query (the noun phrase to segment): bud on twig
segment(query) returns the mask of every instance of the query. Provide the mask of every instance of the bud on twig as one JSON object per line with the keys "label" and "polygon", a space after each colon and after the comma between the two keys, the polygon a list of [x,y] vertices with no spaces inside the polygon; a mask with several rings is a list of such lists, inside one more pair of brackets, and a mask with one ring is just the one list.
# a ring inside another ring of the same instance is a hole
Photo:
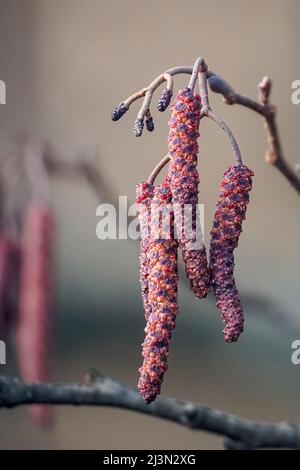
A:
{"label": "bud on twig", "polygon": [[232,104],[232,102],[234,98],[235,93],[233,89],[229,84],[228,82],[218,75],[216,74],[212,74],[208,76],[208,83],[211,90],[212,91],[216,93],[221,94],[225,100],[227,104]]}
{"label": "bud on twig", "polygon": [[157,107],[158,111],[162,112],[166,110],[170,103],[172,96],[172,91],[168,89],[164,89],[163,93],[158,102]]}
{"label": "bud on twig", "polygon": [[128,111],[129,108],[130,107],[124,104],[126,103],[122,102],[116,107],[112,113],[111,117],[113,121],[117,121],[118,120]]}
{"label": "bud on twig", "polygon": [[149,110],[146,114],[146,127],[149,132],[153,132],[154,130],[154,124],[153,119],[150,113],[150,111]]}
{"label": "bud on twig", "polygon": [[269,101],[269,97],[271,92],[272,86],[272,82],[270,78],[268,77],[264,77],[261,81],[258,86],[259,92],[259,102],[264,105],[266,106],[267,105]]}
{"label": "bud on twig", "polygon": [[142,135],[144,127],[144,119],[142,118],[137,118],[134,124],[134,128],[133,130],[136,137],[140,137]]}

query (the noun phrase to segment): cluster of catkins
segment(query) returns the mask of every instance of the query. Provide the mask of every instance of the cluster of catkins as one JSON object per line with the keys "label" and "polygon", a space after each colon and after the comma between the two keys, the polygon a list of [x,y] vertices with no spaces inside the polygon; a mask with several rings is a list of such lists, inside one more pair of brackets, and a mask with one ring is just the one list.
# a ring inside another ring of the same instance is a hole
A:
{"label": "cluster of catkins", "polygon": [[[137,204],[141,229],[140,264],[140,276],[143,302],[147,324],[145,330],[146,335],[142,347],[143,363],[140,369],[139,391],[147,403],[153,401],[160,392],[164,374],[166,370],[172,333],[178,312],[177,293],[178,276],[177,251],[181,249],[187,276],[190,281],[191,289],[199,299],[206,297],[212,285],[215,294],[218,308],[225,323],[224,336],[226,342],[235,342],[243,330],[243,310],[233,276],[234,261],[233,250],[237,246],[252,184],[252,171],[242,164],[229,167],[222,181],[211,233],[210,262],[208,262],[198,215],[198,196],[199,176],[197,168],[197,159],[201,101],[199,96],[187,88],[179,91],[171,109],[168,143],[170,162],[168,175],[160,185],[155,187],[149,183],[142,183],[137,186]],[[163,218],[156,214],[169,207],[170,221],[168,233],[164,233]],[[186,224],[187,213],[191,222]]]}
{"label": "cluster of catkins", "polygon": [[[52,274],[53,216],[51,209],[45,203],[33,202],[28,207],[23,220],[20,242],[13,241],[6,235],[2,234],[0,241],[0,337],[3,338],[8,332],[10,325],[12,329],[12,334],[16,343],[17,357],[21,377],[27,382],[46,382],[49,378],[49,354],[51,331],[51,320],[50,309]],[[45,405],[29,405],[29,412],[37,423],[41,425],[49,425],[53,418],[53,408]],[[17,299],[17,305],[10,304]],[[7,297],[10,290],[11,298]]]}

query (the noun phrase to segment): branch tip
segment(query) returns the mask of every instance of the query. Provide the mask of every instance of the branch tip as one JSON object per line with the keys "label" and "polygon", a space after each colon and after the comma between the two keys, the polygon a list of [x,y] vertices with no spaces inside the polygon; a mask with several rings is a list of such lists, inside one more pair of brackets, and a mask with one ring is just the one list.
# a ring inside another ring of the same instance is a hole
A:
{"label": "branch tip", "polygon": [[272,86],[272,82],[270,78],[266,76],[265,76],[258,85],[259,93],[259,102],[265,106],[267,105],[269,101],[269,97],[271,92]]}

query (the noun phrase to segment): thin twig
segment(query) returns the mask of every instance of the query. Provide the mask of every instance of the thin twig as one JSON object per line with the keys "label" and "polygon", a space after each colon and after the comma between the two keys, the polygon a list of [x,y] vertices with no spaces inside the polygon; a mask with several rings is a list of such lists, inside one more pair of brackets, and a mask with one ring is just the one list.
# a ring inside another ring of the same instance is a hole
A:
{"label": "thin twig", "polygon": [[85,384],[27,384],[15,378],[0,377],[0,407],[5,408],[31,404],[108,406],[130,410],[171,421],[194,430],[202,430],[226,437],[226,443],[228,447],[228,441],[243,448],[251,449],[258,448],[300,448],[300,426],[284,422],[278,423],[255,422],[237,417],[196,403],[179,401],[166,397],[159,397],[152,405],[147,405],[136,391],[111,378],[103,376],[94,370],[88,374]]}
{"label": "thin twig", "polygon": [[227,137],[233,150],[234,155],[237,165],[242,165],[242,159],[239,147],[235,137],[233,133],[225,121],[213,111],[210,107],[208,94],[207,79],[207,67],[206,63],[202,60],[201,65],[199,72],[199,86],[201,101],[201,117],[207,117],[214,121],[223,130]]}
{"label": "thin twig", "polygon": [[196,82],[197,82],[199,72],[205,67],[206,70],[206,66],[203,58],[199,57],[200,58],[197,58],[194,64],[193,69],[191,75],[190,82],[189,80],[188,88],[192,91],[194,90]]}
{"label": "thin twig", "polygon": [[155,181],[156,178],[161,171],[170,160],[170,158],[168,154],[155,166],[148,179],[148,183],[153,185]]}
{"label": "thin twig", "polygon": [[207,113],[207,117],[216,122],[226,135],[232,147],[237,165],[242,165],[242,159],[239,147],[234,135],[229,127],[223,119],[209,109]]}
{"label": "thin twig", "polygon": [[199,91],[201,99],[202,113],[202,115],[205,115],[210,107],[208,94],[207,81],[207,66],[204,60],[201,64],[201,68],[200,68],[198,76],[199,80]]}
{"label": "thin twig", "polygon": [[50,199],[50,190],[47,170],[44,161],[44,156],[46,152],[46,143],[41,140],[30,138],[26,143],[24,147],[23,153],[24,165],[25,173],[29,181],[33,198],[41,199],[45,202],[49,203]]}

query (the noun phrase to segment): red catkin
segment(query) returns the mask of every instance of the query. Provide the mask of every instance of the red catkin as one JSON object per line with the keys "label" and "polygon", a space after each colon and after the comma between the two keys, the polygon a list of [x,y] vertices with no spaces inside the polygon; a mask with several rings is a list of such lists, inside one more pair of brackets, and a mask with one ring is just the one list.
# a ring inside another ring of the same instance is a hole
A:
{"label": "red catkin", "polygon": [[149,246],[151,215],[151,204],[153,196],[154,186],[145,182],[137,185],[136,190],[136,204],[138,209],[140,226],[141,231],[140,254],[139,258],[140,264],[140,278],[142,298],[144,307],[145,317],[147,321],[151,310],[151,305],[148,300],[148,263],[147,254]]}
{"label": "red catkin", "polygon": [[[187,275],[190,281],[192,291],[199,298],[205,298],[210,288],[210,273],[208,266],[206,251],[203,240],[198,211],[198,195],[199,177],[197,169],[197,160],[200,114],[201,103],[199,95],[195,95],[187,88],[179,91],[172,107],[172,112],[169,124],[169,134],[168,138],[170,162],[169,174],[175,217],[175,223],[179,240],[179,245],[182,251]],[[188,209],[192,209],[189,211],[192,222],[189,228],[187,223]]]}
{"label": "red catkin", "polygon": [[12,258],[14,248],[14,244],[4,234],[0,238],[0,339],[3,339],[4,335],[6,334],[7,320],[6,316],[7,312],[6,304],[9,279],[9,273],[10,265]]}
{"label": "red catkin", "polygon": [[[169,353],[169,347],[171,340],[172,331],[175,327],[176,314],[178,314],[177,293],[178,276],[177,255],[178,242],[173,238],[173,224],[174,220],[170,209],[171,231],[169,231],[169,239],[165,236],[163,223],[160,218],[155,219],[157,225],[153,227],[153,215],[152,218],[152,231],[147,253],[148,267],[148,301],[151,306],[145,331],[146,335],[145,340],[142,346],[143,364],[139,370],[140,376],[138,387],[141,394],[147,403],[152,402],[160,392],[164,374],[167,369],[167,361]],[[167,178],[160,186],[155,188],[152,207],[152,212],[160,209],[171,203],[171,193]],[[161,235],[157,239],[157,234],[161,231]]]}
{"label": "red catkin", "polygon": [[[24,222],[21,252],[19,311],[19,317],[17,327],[17,351],[20,370],[22,378],[27,382],[44,382],[49,380],[50,340],[52,332],[50,304],[51,297],[52,267],[53,221],[52,211],[48,207],[41,204],[33,204],[27,211]],[[51,423],[53,416],[53,408],[41,405],[30,405],[29,411],[38,424],[46,425]]]}
{"label": "red catkin", "polygon": [[234,260],[233,251],[237,247],[240,234],[242,230],[242,223],[245,218],[247,206],[249,199],[249,192],[252,188],[252,180],[253,172],[244,165],[235,165],[228,168],[225,173],[222,181],[211,233],[210,258],[210,267],[212,278],[212,283],[216,298],[216,304],[221,313],[225,326],[223,333],[226,342],[236,342],[243,330],[244,320],[243,309],[239,297],[234,278]]}

